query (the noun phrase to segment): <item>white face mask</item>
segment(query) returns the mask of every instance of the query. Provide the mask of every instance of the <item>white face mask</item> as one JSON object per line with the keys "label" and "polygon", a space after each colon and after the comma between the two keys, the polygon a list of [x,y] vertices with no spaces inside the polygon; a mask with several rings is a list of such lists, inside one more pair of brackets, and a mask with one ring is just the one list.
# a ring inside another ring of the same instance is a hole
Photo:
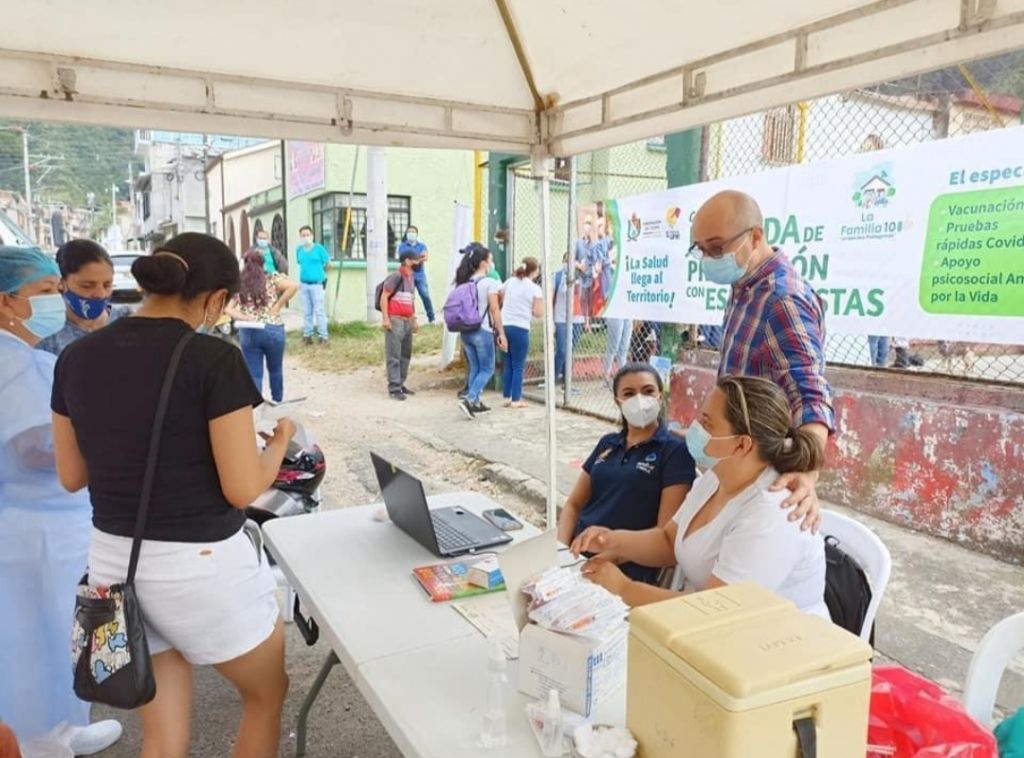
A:
{"label": "white face mask", "polygon": [[621,403],[621,412],[629,425],[636,428],[644,428],[651,425],[658,419],[660,412],[660,400],[655,395],[634,395]]}

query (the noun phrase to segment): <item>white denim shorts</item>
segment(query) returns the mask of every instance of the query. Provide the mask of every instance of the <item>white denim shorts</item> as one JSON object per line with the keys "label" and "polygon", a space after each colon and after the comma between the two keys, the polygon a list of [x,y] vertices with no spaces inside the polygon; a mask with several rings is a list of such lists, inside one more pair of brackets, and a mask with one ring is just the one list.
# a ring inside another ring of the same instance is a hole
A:
{"label": "white denim shorts", "polygon": [[[229,538],[218,542],[196,543],[143,540],[135,581],[136,591],[145,622],[151,656],[172,649],[180,652],[193,666],[225,663],[249,652],[270,637],[279,616],[275,580],[261,549],[243,529]],[[89,583],[94,586],[107,586],[126,580],[132,538],[111,535],[93,528],[89,556]]]}

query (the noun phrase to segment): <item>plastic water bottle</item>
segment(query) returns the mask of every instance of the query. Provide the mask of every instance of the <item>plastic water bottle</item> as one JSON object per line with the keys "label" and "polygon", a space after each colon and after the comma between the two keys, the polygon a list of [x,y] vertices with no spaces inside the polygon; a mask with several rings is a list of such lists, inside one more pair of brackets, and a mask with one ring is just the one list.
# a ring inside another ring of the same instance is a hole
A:
{"label": "plastic water bottle", "polygon": [[505,693],[507,663],[503,649],[498,641],[492,639],[487,670],[487,691],[482,730],[478,743],[481,748],[490,749],[506,746],[507,741],[507,731]]}
{"label": "plastic water bottle", "polygon": [[541,739],[541,745],[542,753],[545,758],[557,758],[564,755],[564,727],[562,721],[559,696],[557,690],[551,688],[544,714],[544,724]]}

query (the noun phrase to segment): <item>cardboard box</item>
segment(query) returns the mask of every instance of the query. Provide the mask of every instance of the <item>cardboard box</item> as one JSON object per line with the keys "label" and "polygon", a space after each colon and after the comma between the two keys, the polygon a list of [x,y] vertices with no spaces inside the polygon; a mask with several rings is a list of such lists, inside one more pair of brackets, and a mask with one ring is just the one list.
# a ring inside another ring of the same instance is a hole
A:
{"label": "cardboard box", "polygon": [[[527,598],[519,589],[527,579],[560,563],[555,531],[550,531],[510,547],[499,555],[498,561],[507,586],[514,616],[520,633],[518,669],[518,688],[522,693],[545,701],[551,688],[559,692],[562,707],[589,716],[594,706],[625,684],[626,673],[628,626],[624,623],[620,631],[601,641],[553,632],[528,621]],[[565,557],[572,558],[564,550]]]}
{"label": "cardboard box", "polygon": [[550,631],[535,624],[528,624],[521,630],[518,667],[519,691],[537,699],[546,699],[551,689],[558,690],[562,707],[589,716],[596,705],[613,693],[626,682],[628,625],[623,624],[620,630],[607,639],[599,641]]}

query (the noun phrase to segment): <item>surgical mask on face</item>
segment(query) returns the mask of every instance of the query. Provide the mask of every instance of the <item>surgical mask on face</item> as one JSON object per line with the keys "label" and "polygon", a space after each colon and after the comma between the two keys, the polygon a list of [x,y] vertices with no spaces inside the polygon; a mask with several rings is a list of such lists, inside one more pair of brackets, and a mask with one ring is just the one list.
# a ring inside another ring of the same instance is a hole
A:
{"label": "surgical mask on face", "polygon": [[312,245],[313,241],[311,236],[301,236],[300,238],[303,246],[309,249]]}
{"label": "surgical mask on face", "polygon": [[660,400],[654,395],[634,395],[621,403],[621,412],[629,425],[636,428],[645,428],[657,421],[660,413]]}
{"label": "surgical mask on face", "polygon": [[407,238],[408,242],[414,244],[418,241],[418,236],[417,232],[407,232]]}
{"label": "surgical mask on face", "polygon": [[722,285],[730,285],[740,280],[747,272],[746,267],[738,265],[735,252],[729,252],[717,259],[707,257],[701,258],[701,267],[704,277],[714,283]]}
{"label": "surgical mask on face", "polygon": [[29,301],[31,312],[30,317],[23,321],[23,326],[40,339],[44,339],[60,331],[66,325],[66,309],[64,297],[57,293],[31,296],[25,299]]}
{"label": "surgical mask on face", "polygon": [[265,239],[258,239],[256,244],[259,248],[264,249],[269,247],[269,241]]}
{"label": "surgical mask on face", "polygon": [[110,298],[88,298],[80,296],[70,290],[66,290],[63,295],[68,307],[74,315],[84,320],[91,321],[101,317],[106,312],[109,307],[111,302]]}
{"label": "surgical mask on face", "polygon": [[715,439],[726,439],[733,438],[739,435],[729,435],[721,437],[713,437],[703,426],[700,422],[695,420],[688,429],[685,436],[685,441],[689,452],[696,464],[706,469],[713,469],[724,458],[717,458],[707,454],[706,447],[709,442]]}

